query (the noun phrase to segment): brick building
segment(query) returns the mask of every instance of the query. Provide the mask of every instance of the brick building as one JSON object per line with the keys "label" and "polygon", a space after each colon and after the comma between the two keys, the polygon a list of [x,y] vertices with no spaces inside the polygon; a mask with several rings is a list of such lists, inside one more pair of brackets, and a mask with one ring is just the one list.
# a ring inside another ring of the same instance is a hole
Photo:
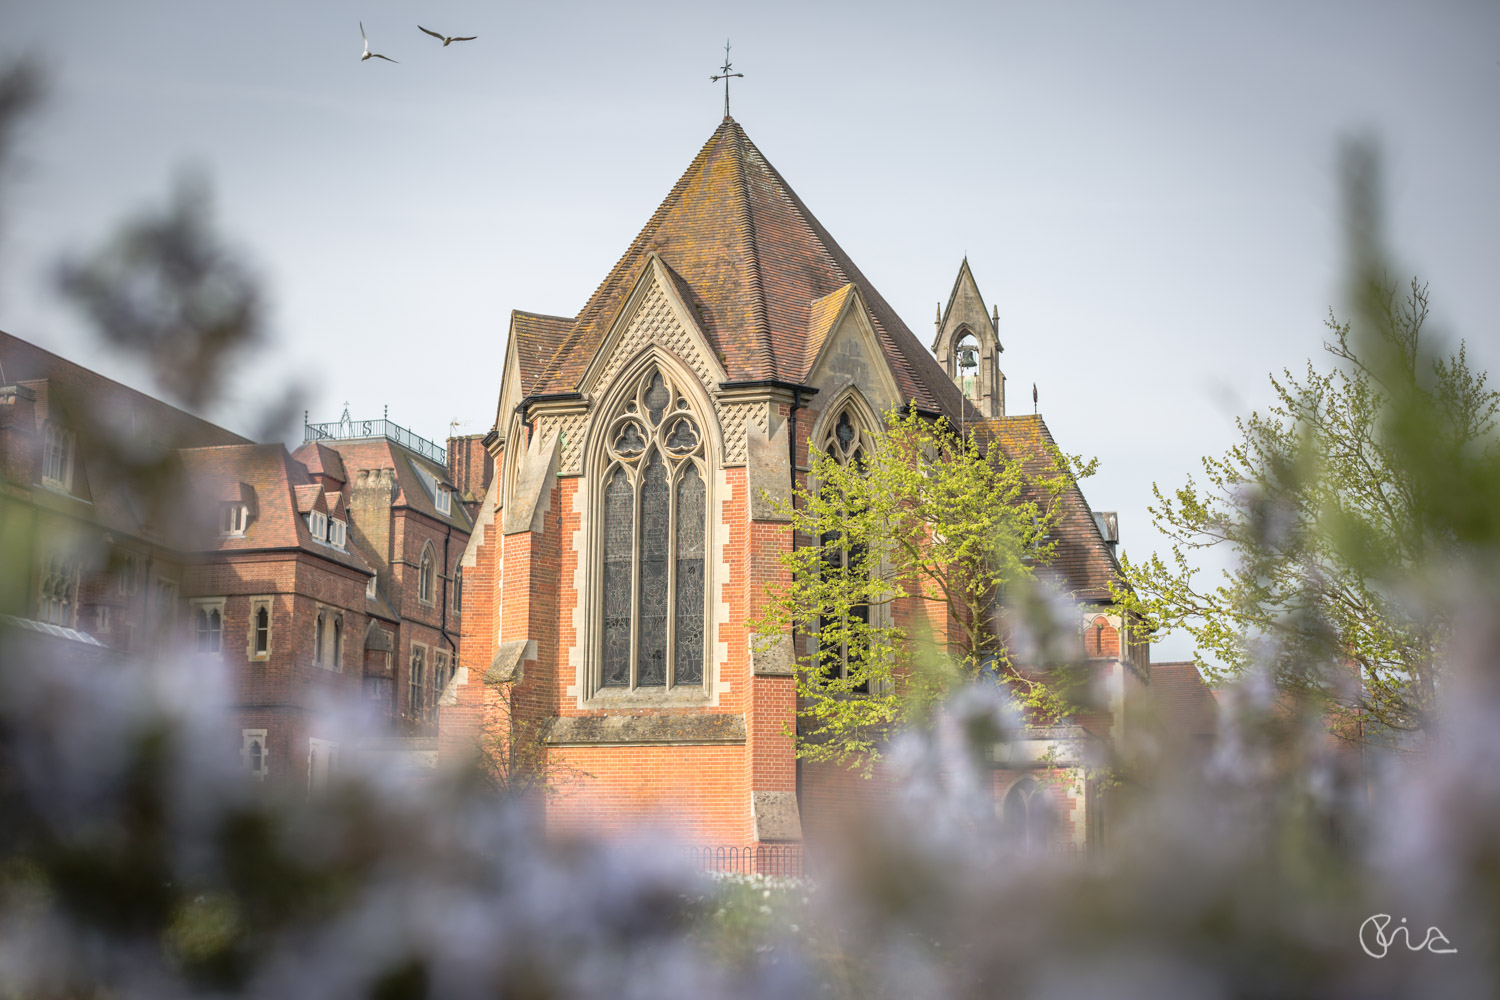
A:
{"label": "brick building", "polygon": [[[967,425],[985,422],[1006,451],[1025,461],[1051,439],[1040,416],[1006,416],[998,327],[964,262],[929,353],[732,119],[725,119],[576,317],[512,312],[495,426],[484,441],[496,467],[463,559],[465,628],[457,676],[443,709],[443,751],[460,757],[499,725],[530,722],[546,763],[567,777],[546,805],[549,824],[607,830],[664,820],[706,843],[749,846],[801,841],[874,786],[841,771],[798,763],[787,730],[796,723],[793,637],[763,649],[746,630],[793,539],[776,504],[807,471],[809,444],[828,450],[879,431],[882,413],[901,405]],[[996,802],[1024,833],[1046,815],[1051,836],[1082,844],[1097,835],[1098,814],[1085,783],[1037,784],[1034,773],[1047,747],[1075,760],[1088,740],[1115,737],[1148,671],[1143,644],[1121,644],[1122,623],[1108,605],[1108,581],[1115,571],[1112,515],[1095,516],[1077,491],[1066,499],[1056,571],[1080,604],[1079,650],[1094,661],[1109,701],[1097,714],[1019,742],[996,764]]]}
{"label": "brick building", "polygon": [[128,654],[150,649],[159,626],[175,621],[183,591],[185,527],[179,502],[185,481],[176,450],[186,447],[247,444],[246,439],[0,331],[0,566],[0,613],[18,622],[41,623],[80,641]]}
{"label": "brick building", "polygon": [[458,646],[461,575],[456,567],[471,530],[472,496],[486,475],[483,451],[470,439],[457,440],[459,484],[449,475],[446,450],[384,420],[307,426],[305,443],[291,455],[281,444],[256,444],[15,338],[0,333],[0,368],[11,381],[0,388],[0,456],[5,464],[0,496],[0,611],[14,627],[45,628],[65,641],[108,648],[122,654],[156,655],[172,644],[224,665],[230,680],[225,727],[248,772],[262,780],[316,788],[349,751],[384,755],[395,767],[430,767],[436,760],[436,706],[452,676]]}

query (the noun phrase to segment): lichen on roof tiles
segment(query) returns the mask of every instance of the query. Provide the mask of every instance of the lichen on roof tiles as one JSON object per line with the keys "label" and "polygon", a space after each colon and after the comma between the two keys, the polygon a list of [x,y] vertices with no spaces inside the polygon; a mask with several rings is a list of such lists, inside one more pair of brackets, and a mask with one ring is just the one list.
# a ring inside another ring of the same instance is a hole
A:
{"label": "lichen on roof tiles", "polygon": [[[544,326],[528,314],[514,314],[525,394],[575,391],[654,252],[669,267],[684,299],[699,309],[702,331],[732,380],[801,381],[807,377],[814,357],[809,357],[807,342],[813,304],[852,284],[857,288],[902,396],[924,410],[957,416],[966,406],[952,381],[735,122],[725,118],[563,334],[557,317]],[[548,359],[528,358],[543,335],[555,338]]]}

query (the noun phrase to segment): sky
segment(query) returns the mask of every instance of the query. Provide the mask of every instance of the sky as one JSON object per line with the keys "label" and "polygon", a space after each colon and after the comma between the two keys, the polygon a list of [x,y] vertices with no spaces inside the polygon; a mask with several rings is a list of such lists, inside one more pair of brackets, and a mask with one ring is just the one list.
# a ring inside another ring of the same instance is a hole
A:
{"label": "sky", "polygon": [[[31,54],[45,67],[47,90],[0,200],[0,328],[151,392],[144,366],[107,351],[54,291],[57,261],[93,249],[127,218],[165,203],[175,177],[194,169],[210,180],[216,225],[265,283],[271,339],[242,361],[232,392],[207,415],[242,433],[288,384],[302,385],[311,421],[388,416],[427,438],[487,431],[494,421],[510,309],[574,315],[722,119],[723,87],[710,82],[732,40],[732,115],[923,342],[966,254],[984,297],[998,308],[1011,411],[1025,411],[1035,382],[1044,418],[1064,449],[1101,459],[1084,490],[1095,509],[1119,511],[1123,548],[1135,558],[1166,547],[1147,514],[1153,482],[1170,491],[1235,440],[1234,419],[1270,401],[1268,374],[1320,357],[1325,318],[1343,307],[1337,148],[1349,136],[1373,137],[1384,151],[1387,230],[1400,272],[1430,281],[1434,329],[1466,340],[1478,368],[1500,368],[1500,5],[1343,3],[546,3],[135,0],[131,4],[0,0],[0,61]],[[446,48],[416,27],[479,37]],[[361,61],[361,20],[374,49],[400,62]],[[1179,636],[1152,654],[1160,661],[1191,654]]]}

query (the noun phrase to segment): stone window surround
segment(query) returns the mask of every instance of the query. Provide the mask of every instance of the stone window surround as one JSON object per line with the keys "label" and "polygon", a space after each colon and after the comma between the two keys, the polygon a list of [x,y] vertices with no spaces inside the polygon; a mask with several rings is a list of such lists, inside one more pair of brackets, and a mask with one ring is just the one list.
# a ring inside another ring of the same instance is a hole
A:
{"label": "stone window surround", "polygon": [[[337,742],[309,736],[308,743],[308,797],[318,796],[326,792],[328,783],[335,773],[337,766],[339,746]],[[323,763],[321,774],[317,766],[320,759]]]}
{"label": "stone window surround", "polygon": [[425,540],[417,564],[417,597],[420,604],[427,607],[435,607],[437,602],[437,588],[436,584],[438,577],[435,548],[430,540]]}
{"label": "stone window surround", "polygon": [[[700,455],[695,459],[704,480],[707,540],[704,563],[705,624],[704,647],[704,677],[701,683],[675,687],[609,688],[602,687],[603,634],[602,609],[603,517],[585,515],[575,585],[583,612],[582,644],[584,665],[579,705],[585,708],[671,706],[708,706],[717,702],[716,680],[715,597],[722,582],[718,570],[723,555],[719,527],[722,497],[717,483],[721,471],[715,458],[723,453],[718,415],[689,367],[661,350],[648,350],[619,370],[613,384],[603,393],[588,425],[584,467],[591,472],[582,478],[585,511],[603,511],[604,473],[613,463],[606,450],[607,438],[639,384],[657,369],[688,404],[688,410],[703,437]],[[632,620],[631,645],[637,645],[636,622]]]}
{"label": "stone window surround", "polygon": [[[851,383],[831,397],[828,404],[819,414],[807,437],[826,453],[835,435],[841,417],[847,414],[857,433],[857,447],[867,453],[873,450],[876,430],[883,425],[875,410],[857,386]],[[889,604],[870,609],[870,625],[878,627],[890,625],[891,608]],[[818,635],[814,632],[803,637],[803,652],[805,656],[817,656],[819,652]],[[872,694],[886,694],[884,683],[876,681],[872,687]],[[806,488],[813,490],[818,488],[818,484],[809,474]],[[873,571],[879,573],[888,573],[888,566],[884,562]],[[860,693],[851,693],[850,697],[862,697]]]}
{"label": "stone window surround", "polygon": [[76,460],[76,437],[72,432],[63,428],[55,420],[49,420],[44,423],[43,436],[43,461],[41,481],[44,486],[64,492],[71,492]]}
{"label": "stone window surround", "polygon": [[[222,597],[190,598],[192,633],[192,649],[196,655],[213,656],[221,656],[225,648],[224,639],[227,621],[225,612],[226,608],[226,598]],[[209,617],[213,612],[217,612],[219,617],[218,638],[218,650],[198,650],[198,617],[200,613]]]}
{"label": "stone window surround", "polygon": [[[274,598],[268,594],[264,596],[253,596],[248,599],[250,603],[248,621],[246,655],[249,661],[264,661],[270,658],[274,640]],[[258,612],[264,607],[267,616],[266,647],[264,651],[257,651]]]}
{"label": "stone window surround", "polygon": [[[242,729],[242,745],[241,756],[245,771],[257,780],[263,780],[268,772],[269,749],[267,742],[267,729]],[[261,753],[259,770],[252,769],[252,744],[258,742]]]}
{"label": "stone window surround", "polygon": [[[406,716],[413,719],[423,720],[430,717],[432,707],[428,702],[427,693],[431,687],[430,671],[432,667],[429,645],[412,640],[410,644],[410,650],[407,658],[406,685],[408,697]],[[424,674],[419,682],[415,681],[413,675],[419,663]],[[414,705],[414,695],[420,695],[421,705]]]}
{"label": "stone window surround", "polygon": [[[313,662],[314,667],[336,673],[342,673],[344,651],[347,626],[344,609],[317,601],[315,615]],[[322,622],[321,630],[316,624]]]}

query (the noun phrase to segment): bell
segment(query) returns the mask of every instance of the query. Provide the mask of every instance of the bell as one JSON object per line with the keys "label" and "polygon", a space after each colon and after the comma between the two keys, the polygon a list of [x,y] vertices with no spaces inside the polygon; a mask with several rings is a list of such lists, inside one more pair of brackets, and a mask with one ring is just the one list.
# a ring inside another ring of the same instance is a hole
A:
{"label": "bell", "polygon": [[961,348],[958,353],[958,364],[960,368],[976,368],[978,363],[975,350],[971,348]]}

